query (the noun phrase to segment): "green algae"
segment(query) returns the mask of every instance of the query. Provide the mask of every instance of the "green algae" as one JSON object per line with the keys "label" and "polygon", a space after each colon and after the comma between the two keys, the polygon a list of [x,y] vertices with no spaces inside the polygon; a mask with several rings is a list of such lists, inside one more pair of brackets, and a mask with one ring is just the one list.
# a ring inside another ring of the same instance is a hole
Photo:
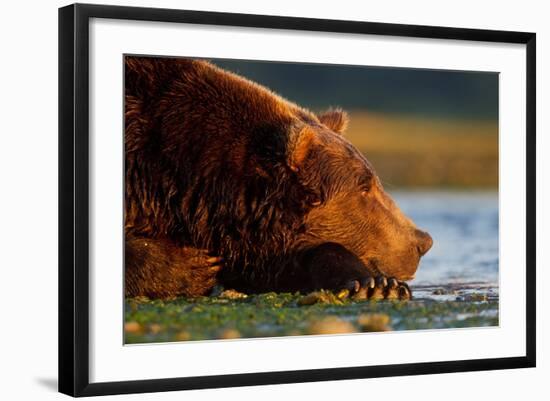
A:
{"label": "green algae", "polygon": [[142,297],[125,299],[125,344],[202,340],[268,337],[289,336],[312,334],[326,334],[334,327],[335,333],[350,332],[417,330],[499,326],[498,297],[488,297],[483,294],[441,301],[428,298],[414,299],[410,301],[356,301],[342,295],[320,292],[313,296],[287,293],[271,293],[243,296],[217,296],[188,299],[180,298],[169,300],[151,300]]}

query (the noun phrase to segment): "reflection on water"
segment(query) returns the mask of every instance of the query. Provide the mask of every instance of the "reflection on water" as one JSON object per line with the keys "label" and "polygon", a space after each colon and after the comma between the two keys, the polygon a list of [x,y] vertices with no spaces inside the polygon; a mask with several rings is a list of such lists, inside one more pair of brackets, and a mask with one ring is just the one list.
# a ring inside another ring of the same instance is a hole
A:
{"label": "reflection on water", "polygon": [[392,194],[403,211],[412,218],[418,227],[429,232],[435,241],[433,247],[422,260],[415,279],[412,283],[413,287],[433,286],[488,287],[498,290],[499,257],[498,192],[465,192],[396,192]]}

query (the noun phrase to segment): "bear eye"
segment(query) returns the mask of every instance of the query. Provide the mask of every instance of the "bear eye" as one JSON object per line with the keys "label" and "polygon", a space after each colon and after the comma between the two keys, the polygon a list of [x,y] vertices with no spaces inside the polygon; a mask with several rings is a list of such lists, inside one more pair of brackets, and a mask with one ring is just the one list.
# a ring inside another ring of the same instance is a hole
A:
{"label": "bear eye", "polygon": [[313,195],[309,200],[309,204],[314,207],[319,206],[322,204],[322,201],[320,196],[318,195]]}
{"label": "bear eye", "polygon": [[369,194],[371,187],[372,186],[368,185],[364,184],[365,185],[361,185],[360,189],[361,193],[361,195],[366,196]]}

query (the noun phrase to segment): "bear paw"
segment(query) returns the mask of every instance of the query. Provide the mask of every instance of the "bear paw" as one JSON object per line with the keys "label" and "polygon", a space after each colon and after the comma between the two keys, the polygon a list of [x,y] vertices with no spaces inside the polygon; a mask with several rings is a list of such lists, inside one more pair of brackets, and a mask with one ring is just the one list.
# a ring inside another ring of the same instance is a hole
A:
{"label": "bear paw", "polygon": [[412,297],[412,293],[407,283],[398,280],[394,278],[388,278],[382,275],[380,275],[375,278],[370,276],[359,280],[352,280],[349,285],[349,288],[352,294],[352,299],[357,300],[381,300],[385,299],[392,300],[410,300]]}
{"label": "bear paw", "polygon": [[182,259],[186,261],[188,266],[192,269],[198,269],[200,270],[205,269],[215,271],[219,270],[223,265],[223,258],[216,256],[211,255],[208,250],[204,249],[199,249],[191,247],[184,247],[181,249],[182,255]]}
{"label": "bear paw", "polygon": [[187,292],[186,296],[195,296],[207,294],[218,282],[217,278],[219,271],[223,268],[224,264],[223,258],[218,256],[214,256],[208,252],[208,250],[189,247],[185,247],[181,249],[178,268],[175,273],[172,265],[173,275],[181,275],[181,281],[186,283]]}

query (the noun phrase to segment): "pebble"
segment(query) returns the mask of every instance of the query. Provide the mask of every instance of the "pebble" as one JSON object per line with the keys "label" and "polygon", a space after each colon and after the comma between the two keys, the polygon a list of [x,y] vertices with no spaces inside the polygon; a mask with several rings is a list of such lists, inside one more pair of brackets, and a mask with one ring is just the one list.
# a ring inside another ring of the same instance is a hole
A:
{"label": "pebble", "polygon": [[177,341],[185,341],[190,340],[191,336],[190,333],[184,330],[182,330],[176,334],[175,339]]}
{"label": "pebble", "polygon": [[457,295],[458,293],[458,291],[451,289],[437,288],[432,291],[432,295]]}
{"label": "pebble", "polygon": [[125,323],[124,328],[125,332],[133,334],[142,332],[142,327],[139,323],[134,321],[130,321]]}
{"label": "pebble", "polygon": [[335,334],[352,333],[357,332],[357,329],[349,322],[336,317],[328,317],[318,321],[314,322],[310,325],[308,330],[309,334]]}
{"label": "pebble", "polygon": [[243,299],[248,297],[248,295],[240,292],[233,289],[229,289],[221,292],[222,293],[218,296],[221,298],[232,299]]}
{"label": "pebble", "polygon": [[484,302],[488,300],[487,295],[485,294],[465,294],[461,296],[459,296],[455,299],[458,301],[477,302]]}
{"label": "pebble", "polygon": [[297,304],[300,306],[305,306],[312,305],[317,303],[328,304],[342,304],[341,299],[350,294],[340,294],[336,295],[331,292],[323,291],[315,291],[306,295],[298,300]]}
{"label": "pebble", "polygon": [[392,329],[390,325],[390,316],[386,314],[378,313],[360,314],[357,321],[359,325],[363,331],[368,332],[390,331]]}
{"label": "pebble", "polygon": [[227,329],[225,329],[220,333],[219,338],[222,339],[234,339],[241,338],[241,334],[237,329],[229,328]]}
{"label": "pebble", "polygon": [[159,333],[163,330],[163,327],[159,324],[154,323],[149,326],[149,330],[151,334],[155,335]]}

